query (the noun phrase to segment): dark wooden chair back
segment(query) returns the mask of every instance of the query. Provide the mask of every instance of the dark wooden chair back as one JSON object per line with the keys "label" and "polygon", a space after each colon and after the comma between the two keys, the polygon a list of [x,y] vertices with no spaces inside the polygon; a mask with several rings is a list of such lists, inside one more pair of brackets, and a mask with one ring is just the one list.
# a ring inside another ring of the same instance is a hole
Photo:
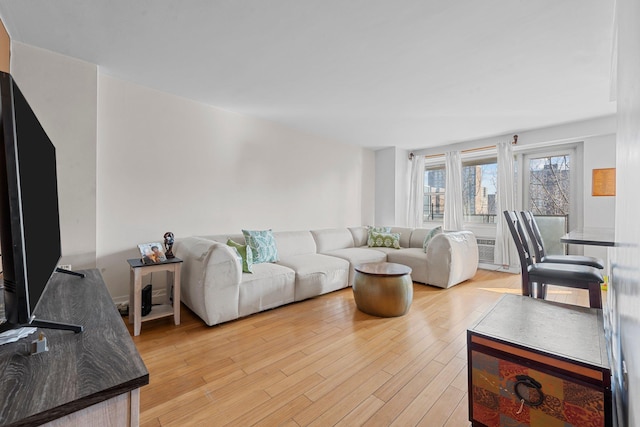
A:
{"label": "dark wooden chair back", "polygon": [[533,247],[535,255],[536,262],[541,262],[544,260],[545,254],[543,239],[533,214],[529,211],[522,211],[521,214],[524,224],[526,230]]}
{"label": "dark wooden chair back", "polygon": [[529,247],[528,246],[524,232],[521,226],[516,211],[505,211],[503,212],[513,240],[517,249],[520,261],[522,278],[522,294],[526,296],[531,296],[531,288],[529,280],[529,268],[533,263]]}

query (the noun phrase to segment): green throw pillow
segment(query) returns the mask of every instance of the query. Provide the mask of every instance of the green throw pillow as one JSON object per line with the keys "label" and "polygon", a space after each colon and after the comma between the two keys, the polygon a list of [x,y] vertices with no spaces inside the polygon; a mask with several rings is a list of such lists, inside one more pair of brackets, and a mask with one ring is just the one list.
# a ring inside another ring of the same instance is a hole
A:
{"label": "green throw pillow", "polygon": [[368,229],[369,229],[369,233],[373,232],[380,233],[390,233],[391,231],[391,227],[385,226],[369,226]]}
{"label": "green throw pillow", "polygon": [[273,262],[278,262],[278,255],[275,240],[271,229],[259,231],[243,230],[242,231],[248,246],[251,247],[253,254],[253,264]]}
{"label": "green throw pillow", "polygon": [[435,235],[443,233],[441,225],[429,231],[431,232],[429,232],[425,237],[425,238],[423,242],[423,249],[426,254],[427,250],[427,249],[430,242]]}
{"label": "green throw pillow", "polygon": [[235,249],[241,258],[242,262],[242,271],[248,273],[252,273],[252,266],[254,262],[253,257],[253,252],[250,246],[246,245],[242,245],[228,238],[227,245]]}
{"label": "green throw pillow", "polygon": [[382,247],[400,249],[399,238],[400,240],[400,233],[380,233],[371,231],[369,239],[369,247]]}
{"label": "green throw pillow", "polygon": [[372,233],[381,233],[386,234],[391,233],[391,227],[383,226],[378,226],[376,227],[372,226],[368,226],[368,243],[367,243],[369,247],[373,247],[374,246],[372,242]]}

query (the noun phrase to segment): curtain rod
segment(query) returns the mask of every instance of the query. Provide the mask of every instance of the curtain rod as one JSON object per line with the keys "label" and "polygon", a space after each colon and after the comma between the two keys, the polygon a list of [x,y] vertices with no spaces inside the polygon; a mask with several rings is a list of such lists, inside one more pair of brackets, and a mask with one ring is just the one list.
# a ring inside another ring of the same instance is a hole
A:
{"label": "curtain rod", "polygon": [[[467,153],[492,149],[496,148],[496,145],[489,145],[491,146],[486,146],[462,150],[461,153]],[[428,155],[423,156],[427,159],[439,157],[446,155],[443,153],[440,154],[436,154]],[[519,135],[514,135],[513,138],[512,144],[515,145],[517,144],[518,136]],[[412,151],[409,155],[409,160],[412,160],[415,155]]]}

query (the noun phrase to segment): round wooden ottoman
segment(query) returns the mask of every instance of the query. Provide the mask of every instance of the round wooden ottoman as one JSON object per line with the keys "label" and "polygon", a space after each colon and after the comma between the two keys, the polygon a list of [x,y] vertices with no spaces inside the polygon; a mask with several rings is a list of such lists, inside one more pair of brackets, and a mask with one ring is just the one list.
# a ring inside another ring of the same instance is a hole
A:
{"label": "round wooden ottoman", "polygon": [[405,315],[410,307],[413,295],[413,290],[410,267],[400,264],[383,262],[361,264],[356,266],[353,287],[353,292],[356,305],[359,310],[368,314],[381,317],[393,317]]}

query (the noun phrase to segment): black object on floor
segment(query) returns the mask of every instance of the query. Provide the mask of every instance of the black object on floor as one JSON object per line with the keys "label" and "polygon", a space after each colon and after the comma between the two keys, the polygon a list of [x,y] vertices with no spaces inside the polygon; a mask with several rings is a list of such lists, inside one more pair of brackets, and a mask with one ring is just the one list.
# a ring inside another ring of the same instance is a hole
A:
{"label": "black object on floor", "polygon": [[144,316],[148,315],[151,311],[152,305],[152,286],[153,285],[149,284],[142,289],[142,300],[141,315]]}

